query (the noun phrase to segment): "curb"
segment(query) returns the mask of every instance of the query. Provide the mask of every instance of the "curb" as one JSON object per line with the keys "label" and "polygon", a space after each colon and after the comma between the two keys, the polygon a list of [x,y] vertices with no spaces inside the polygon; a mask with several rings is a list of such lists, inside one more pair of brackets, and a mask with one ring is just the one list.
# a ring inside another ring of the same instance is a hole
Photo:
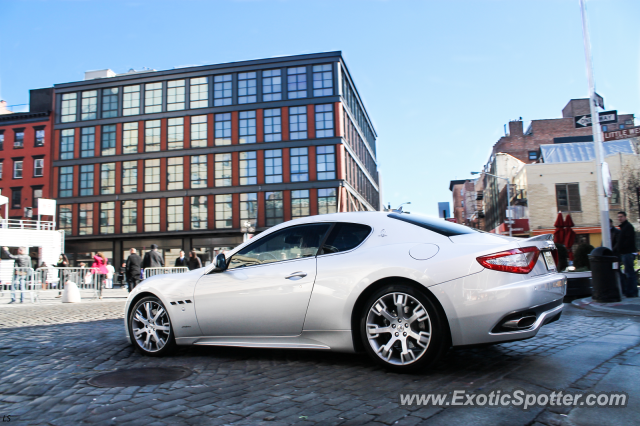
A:
{"label": "curb", "polygon": [[640,307],[640,303],[631,303],[624,301],[627,299],[623,299],[621,302],[607,303],[602,303],[594,302],[591,297],[581,299],[577,299],[571,302],[571,304],[579,308],[595,311],[625,315],[640,316],[640,309],[638,310],[624,309],[628,306]]}

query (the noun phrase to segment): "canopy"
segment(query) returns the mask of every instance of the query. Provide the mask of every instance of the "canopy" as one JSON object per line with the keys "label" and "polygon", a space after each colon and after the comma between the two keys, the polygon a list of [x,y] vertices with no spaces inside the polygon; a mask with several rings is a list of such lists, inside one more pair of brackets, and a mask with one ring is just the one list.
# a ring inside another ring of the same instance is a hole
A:
{"label": "canopy", "polygon": [[[592,142],[580,142],[578,143],[569,143],[540,145],[541,155],[544,163],[554,163],[583,162],[595,160],[595,144]],[[636,154],[632,140],[616,140],[618,141],[603,142],[603,149],[606,157],[619,153],[630,154]]]}

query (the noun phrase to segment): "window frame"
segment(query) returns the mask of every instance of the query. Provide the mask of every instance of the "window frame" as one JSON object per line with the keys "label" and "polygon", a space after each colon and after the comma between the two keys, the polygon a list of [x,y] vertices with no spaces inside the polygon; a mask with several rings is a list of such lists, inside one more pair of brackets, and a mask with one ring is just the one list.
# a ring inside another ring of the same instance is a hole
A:
{"label": "window frame", "polygon": [[[581,198],[580,193],[579,183],[575,182],[568,183],[555,183],[556,195],[555,193],[556,199],[556,207],[558,211],[565,213],[577,213],[582,212],[582,205],[581,207],[582,202]],[[571,204],[569,190],[570,185],[575,187],[577,190],[578,200],[579,206],[579,210],[571,210]],[[562,210],[562,209],[559,203],[559,194],[558,189],[563,186],[566,192],[567,206],[567,210]]]}

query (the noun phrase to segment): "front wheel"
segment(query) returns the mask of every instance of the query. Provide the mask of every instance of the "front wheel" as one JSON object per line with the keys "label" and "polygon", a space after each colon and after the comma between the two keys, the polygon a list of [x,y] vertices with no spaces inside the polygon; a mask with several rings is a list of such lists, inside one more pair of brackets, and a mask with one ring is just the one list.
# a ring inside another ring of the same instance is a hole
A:
{"label": "front wheel", "polygon": [[444,321],[446,321],[427,297],[422,292],[408,285],[389,285],[377,291],[369,298],[362,313],[360,332],[366,352],[377,362],[391,370],[400,373],[413,372],[424,369],[434,363],[449,348],[449,339]]}
{"label": "front wheel", "polygon": [[131,341],[138,351],[145,355],[154,356],[163,356],[172,350],[175,345],[175,340],[169,315],[161,301],[156,296],[149,296],[141,299],[136,303],[129,316],[129,332],[131,337]]}

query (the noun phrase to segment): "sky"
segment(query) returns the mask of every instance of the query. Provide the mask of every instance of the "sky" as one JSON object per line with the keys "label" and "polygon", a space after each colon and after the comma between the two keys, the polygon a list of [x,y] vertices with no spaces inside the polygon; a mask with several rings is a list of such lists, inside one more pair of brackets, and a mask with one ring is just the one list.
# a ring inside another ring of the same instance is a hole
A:
{"label": "sky", "polygon": [[[118,73],[145,67],[161,70],[179,67],[337,50],[341,51],[378,134],[378,160],[382,181],[382,202],[395,206],[410,200],[410,211],[437,215],[437,202],[450,201],[449,180],[471,178],[470,172],[481,169],[508,122],[523,117],[525,129],[532,119],[558,118],[569,99],[588,97],[579,0],[450,0],[446,1],[338,0],[119,1],[88,1],[0,0],[0,97],[13,106],[28,103],[29,90],[82,79],[85,71],[110,68]],[[587,0],[587,10],[597,91],[604,97],[606,108],[640,116],[640,0]]]}

